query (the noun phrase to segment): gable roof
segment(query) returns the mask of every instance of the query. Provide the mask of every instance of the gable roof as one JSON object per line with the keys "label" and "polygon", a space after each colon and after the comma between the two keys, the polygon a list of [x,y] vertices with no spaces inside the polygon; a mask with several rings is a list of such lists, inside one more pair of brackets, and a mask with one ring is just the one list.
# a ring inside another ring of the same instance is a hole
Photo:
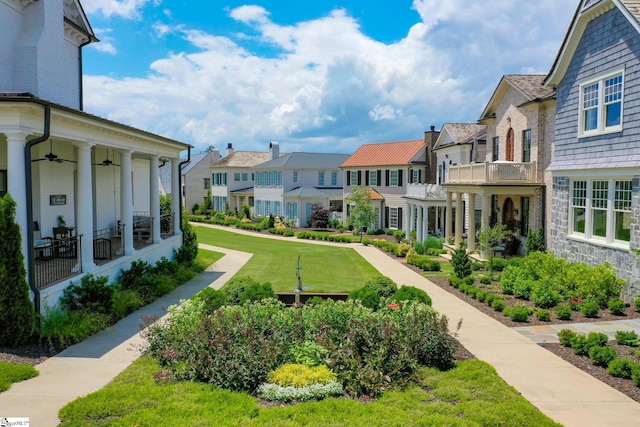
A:
{"label": "gable roof", "polygon": [[270,160],[271,154],[267,152],[241,151],[234,151],[234,152],[226,156],[217,162],[212,164],[210,168],[248,167],[252,167]]}
{"label": "gable roof", "polygon": [[258,168],[262,169],[275,168],[279,169],[284,168],[301,168],[310,169],[333,168],[337,168],[350,156],[346,154],[316,153],[298,152],[295,152],[283,155],[276,159],[270,160],[257,166]]}
{"label": "gable roof", "polygon": [[[193,154],[191,155],[189,163],[186,163],[183,167],[182,172],[183,174],[187,174],[190,170],[204,159],[209,155],[210,157],[210,153],[201,153],[197,154]],[[185,159],[181,159],[181,161],[183,160],[187,160]]]}
{"label": "gable roof", "polygon": [[550,71],[545,80],[544,85],[551,87],[555,87],[562,80],[571,60],[589,22],[612,9],[618,8],[636,30],[640,33],[640,0],[581,0],[572,19],[571,23]]}
{"label": "gable roof", "polygon": [[64,0],[64,9],[63,11],[65,20],[70,23],[80,31],[86,34],[90,42],[94,42],[98,41],[95,35],[87,17],[79,0]]}
{"label": "gable roof", "polygon": [[450,146],[464,144],[471,142],[475,138],[482,139],[482,135],[486,134],[486,126],[484,125],[472,123],[445,123],[443,126],[434,146],[433,150]]}
{"label": "gable roof", "polygon": [[490,99],[483,111],[480,117],[480,121],[493,117],[495,110],[508,89],[512,88],[518,92],[526,101],[519,105],[532,102],[539,102],[555,98],[555,93],[553,89],[543,85],[546,75],[507,74],[502,77]]}
{"label": "gable roof", "polygon": [[424,139],[416,139],[414,140],[365,144],[358,148],[355,153],[348,158],[340,167],[380,166],[407,165],[419,154],[427,147]]}

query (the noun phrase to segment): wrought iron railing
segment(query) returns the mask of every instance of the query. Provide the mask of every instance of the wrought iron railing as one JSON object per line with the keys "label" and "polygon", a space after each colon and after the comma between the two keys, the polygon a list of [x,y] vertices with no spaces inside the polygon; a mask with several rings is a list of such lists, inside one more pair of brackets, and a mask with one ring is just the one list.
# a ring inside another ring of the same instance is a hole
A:
{"label": "wrought iron railing", "polygon": [[57,282],[82,272],[82,235],[58,239],[48,238],[36,241],[34,248],[35,257],[34,262],[34,282],[37,288],[41,289],[51,285]]}

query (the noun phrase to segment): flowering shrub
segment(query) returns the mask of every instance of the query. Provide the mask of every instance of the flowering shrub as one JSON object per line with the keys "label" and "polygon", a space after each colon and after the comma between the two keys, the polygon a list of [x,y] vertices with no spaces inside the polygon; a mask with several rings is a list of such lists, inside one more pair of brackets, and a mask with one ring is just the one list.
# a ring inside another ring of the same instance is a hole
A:
{"label": "flowering shrub", "polygon": [[276,384],[268,383],[264,383],[259,386],[256,393],[263,399],[272,401],[275,400],[284,402],[316,400],[320,400],[329,396],[339,396],[343,394],[343,386],[338,382],[334,381],[326,384],[312,384],[302,387],[284,386],[280,386]]}

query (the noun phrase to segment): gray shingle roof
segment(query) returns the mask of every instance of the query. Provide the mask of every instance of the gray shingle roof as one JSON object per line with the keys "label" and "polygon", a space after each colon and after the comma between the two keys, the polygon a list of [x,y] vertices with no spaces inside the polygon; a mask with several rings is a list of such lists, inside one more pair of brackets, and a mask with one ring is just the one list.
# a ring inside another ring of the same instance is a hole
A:
{"label": "gray shingle roof", "polygon": [[443,130],[446,130],[455,142],[457,144],[465,143],[472,139],[474,136],[478,136],[486,132],[486,126],[477,124],[467,123],[447,123],[443,126]]}
{"label": "gray shingle roof", "polygon": [[621,1],[629,11],[633,14],[636,19],[640,22],[640,0],[621,0]]}
{"label": "gray shingle roof", "polygon": [[503,77],[514,86],[520,89],[523,94],[528,97],[530,102],[536,99],[543,99],[555,96],[553,89],[542,86],[547,75],[532,75],[510,74]]}
{"label": "gray shingle roof", "polygon": [[258,168],[263,169],[281,169],[304,168],[308,169],[319,168],[333,168],[337,169],[340,165],[350,157],[348,154],[313,153],[299,152],[294,152],[282,156],[276,159],[268,161],[259,165]]}
{"label": "gray shingle roof", "polygon": [[239,167],[252,167],[270,160],[271,154],[267,152],[237,151],[234,152],[211,165],[212,168]]}

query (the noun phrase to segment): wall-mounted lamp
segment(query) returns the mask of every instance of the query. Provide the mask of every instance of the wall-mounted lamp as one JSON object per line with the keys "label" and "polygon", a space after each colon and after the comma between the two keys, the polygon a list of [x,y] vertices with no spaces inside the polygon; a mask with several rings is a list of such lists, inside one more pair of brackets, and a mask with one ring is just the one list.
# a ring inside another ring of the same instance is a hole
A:
{"label": "wall-mounted lamp", "polygon": [[452,164],[452,160],[449,160],[449,164],[451,165]]}
{"label": "wall-mounted lamp", "polygon": [[514,209],[514,214],[517,215],[518,215],[519,212],[518,209]]}
{"label": "wall-mounted lamp", "polygon": [[448,154],[445,154],[445,159],[448,159]]}

